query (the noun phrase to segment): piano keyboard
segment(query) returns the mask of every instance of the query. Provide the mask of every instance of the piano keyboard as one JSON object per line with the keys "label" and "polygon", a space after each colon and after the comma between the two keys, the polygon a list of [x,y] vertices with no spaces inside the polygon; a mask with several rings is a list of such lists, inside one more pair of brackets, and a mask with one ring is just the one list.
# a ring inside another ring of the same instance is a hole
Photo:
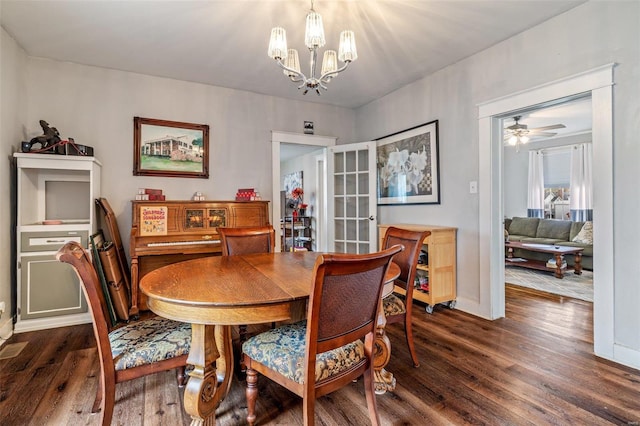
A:
{"label": "piano keyboard", "polygon": [[150,247],[174,246],[186,245],[207,244],[218,244],[222,241],[218,240],[200,240],[196,241],[184,241],[164,242],[148,243],[147,246]]}

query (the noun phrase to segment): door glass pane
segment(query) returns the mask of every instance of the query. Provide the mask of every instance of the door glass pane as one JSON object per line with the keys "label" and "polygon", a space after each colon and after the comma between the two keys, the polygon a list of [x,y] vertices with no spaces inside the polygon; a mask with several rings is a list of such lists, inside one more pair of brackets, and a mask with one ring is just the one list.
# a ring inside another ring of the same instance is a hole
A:
{"label": "door glass pane", "polygon": [[358,194],[368,194],[369,182],[369,176],[368,172],[362,172],[358,174]]}
{"label": "door glass pane", "polygon": [[362,196],[358,197],[358,205],[359,217],[366,218],[367,218],[368,221],[369,203],[369,199],[368,195],[366,196]]}
{"label": "door glass pane", "polygon": [[335,229],[335,238],[336,242],[339,240],[344,240],[344,221],[342,220],[336,220],[334,221]]}
{"label": "door glass pane", "polygon": [[358,254],[357,253],[357,251],[358,245],[359,244],[350,242],[346,244],[346,253]]}
{"label": "door glass pane", "polygon": [[364,171],[368,170],[368,150],[361,150],[359,151],[358,152],[358,170],[361,171],[365,170]]}
{"label": "door glass pane", "polygon": [[334,178],[334,194],[337,195],[344,195],[344,175],[335,175]]}
{"label": "door glass pane", "polygon": [[347,174],[345,177],[345,181],[346,185],[345,190],[345,194],[350,195],[355,195],[357,190],[356,174]]}
{"label": "door glass pane", "polygon": [[335,252],[340,253],[345,253],[345,249],[344,244],[343,242],[335,241]]}
{"label": "door glass pane", "polygon": [[369,253],[369,245],[368,243],[366,244],[359,244],[359,254],[365,254]]}
{"label": "door glass pane", "polygon": [[336,173],[343,173],[344,171],[344,154],[341,152],[334,154],[334,168]]}
{"label": "door glass pane", "polygon": [[334,203],[334,217],[337,218],[341,218],[345,216],[345,210],[344,205],[345,199],[336,197]]}
{"label": "door glass pane", "polygon": [[357,212],[357,198],[355,197],[346,197],[346,203],[347,201],[346,210],[346,217],[349,218],[356,218],[358,217]]}
{"label": "door glass pane", "polygon": [[345,153],[346,154],[345,163],[345,172],[353,172],[357,171],[356,166],[356,152],[354,151],[350,151]]}
{"label": "door glass pane", "polygon": [[346,232],[347,236],[346,240],[354,240],[354,241],[358,239],[357,232],[357,221],[353,220],[347,220],[346,223],[347,227]]}
{"label": "door glass pane", "polygon": [[369,240],[369,221],[370,220],[366,219],[364,220],[360,220],[359,223],[359,231],[358,240],[360,241],[364,241],[368,242]]}

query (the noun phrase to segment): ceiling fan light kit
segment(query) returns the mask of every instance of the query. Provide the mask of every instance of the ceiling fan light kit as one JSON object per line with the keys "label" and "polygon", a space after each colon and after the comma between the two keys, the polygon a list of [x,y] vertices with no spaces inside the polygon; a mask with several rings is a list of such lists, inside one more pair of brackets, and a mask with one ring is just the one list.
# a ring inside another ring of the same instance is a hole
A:
{"label": "ceiling fan light kit", "polygon": [[522,116],[513,116],[515,124],[505,128],[504,136],[510,146],[515,146],[518,152],[521,144],[525,144],[530,141],[530,136],[540,136],[549,137],[554,136],[558,133],[546,132],[546,130],[565,128],[565,124],[558,124],[530,129],[529,130],[527,125],[518,123]]}
{"label": "ceiling fan light kit", "polygon": [[[324,53],[320,76],[316,77],[317,50],[326,44],[322,18],[313,8],[313,1],[311,1],[311,8],[306,18],[305,43],[311,55],[309,77],[301,72],[298,51],[294,49],[287,49],[286,29],[279,27],[272,28],[268,51],[268,55],[282,68],[285,75],[290,78],[292,82],[301,83],[297,89],[305,88],[303,95],[312,89],[320,96],[320,88],[327,90],[326,84],[339,73],[345,70],[351,62],[358,59],[354,31],[344,30],[340,35],[340,42],[338,52],[334,50],[326,50]],[[338,69],[338,59],[345,64]]]}

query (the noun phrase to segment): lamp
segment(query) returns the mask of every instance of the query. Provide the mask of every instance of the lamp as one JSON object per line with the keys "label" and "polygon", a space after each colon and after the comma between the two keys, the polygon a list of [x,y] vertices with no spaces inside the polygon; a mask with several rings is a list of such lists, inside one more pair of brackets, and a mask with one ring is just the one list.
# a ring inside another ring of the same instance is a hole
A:
{"label": "lamp", "polygon": [[[316,77],[317,50],[326,44],[322,18],[314,9],[312,0],[310,10],[306,18],[305,43],[310,52],[310,76],[308,77],[300,71],[299,55],[297,49],[287,49],[286,30],[281,27],[272,28],[268,51],[268,55],[283,69],[284,74],[294,82],[301,83],[297,89],[305,88],[304,95],[311,89],[320,95],[319,87],[327,91],[326,84],[339,73],[345,70],[349,64],[357,59],[357,53],[354,32],[349,30],[342,31],[340,35],[340,42],[338,52],[334,50],[325,50],[320,75]],[[345,64],[338,69],[338,59]]]}

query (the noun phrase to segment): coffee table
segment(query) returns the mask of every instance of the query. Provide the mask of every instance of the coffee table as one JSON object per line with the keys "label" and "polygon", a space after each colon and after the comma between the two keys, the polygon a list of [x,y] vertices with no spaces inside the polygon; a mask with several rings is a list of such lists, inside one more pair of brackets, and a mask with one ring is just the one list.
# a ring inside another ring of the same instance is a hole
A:
{"label": "coffee table", "polygon": [[[567,268],[562,267],[564,260],[564,255],[571,254],[575,255],[574,267],[573,268],[575,274],[582,275],[582,270],[581,259],[584,248],[564,246],[551,245],[516,242],[505,242],[506,255],[505,264],[509,265],[522,267],[532,269],[547,271],[555,271],[555,278],[562,279]],[[515,258],[513,254],[514,249],[523,249],[535,252],[554,254],[556,263],[556,267],[548,267],[547,262],[520,258]]]}

